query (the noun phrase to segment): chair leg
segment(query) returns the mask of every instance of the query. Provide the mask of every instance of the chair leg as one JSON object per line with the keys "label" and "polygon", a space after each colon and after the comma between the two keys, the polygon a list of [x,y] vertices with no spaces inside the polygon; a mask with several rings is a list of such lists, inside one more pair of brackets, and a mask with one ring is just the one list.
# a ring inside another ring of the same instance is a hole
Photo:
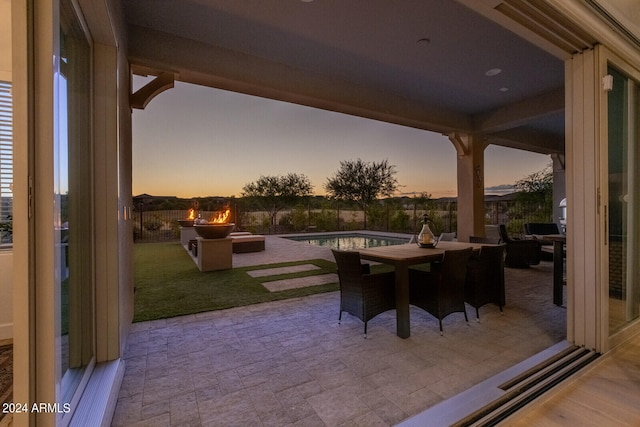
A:
{"label": "chair leg", "polygon": [[481,321],[479,319],[479,310],[476,306],[475,311],[476,309],[476,314],[477,322]]}
{"label": "chair leg", "polygon": [[466,310],[466,308],[463,309],[463,310],[465,318],[465,320],[468,324],[468,318]]}
{"label": "chair leg", "polygon": [[443,320],[439,319],[439,323],[440,335],[443,336],[443,332],[442,321]]}
{"label": "chair leg", "polygon": [[339,315],[338,324],[341,324],[342,310],[341,308]]}
{"label": "chair leg", "polygon": [[366,340],[367,336],[367,323],[365,320],[364,325],[364,337]]}

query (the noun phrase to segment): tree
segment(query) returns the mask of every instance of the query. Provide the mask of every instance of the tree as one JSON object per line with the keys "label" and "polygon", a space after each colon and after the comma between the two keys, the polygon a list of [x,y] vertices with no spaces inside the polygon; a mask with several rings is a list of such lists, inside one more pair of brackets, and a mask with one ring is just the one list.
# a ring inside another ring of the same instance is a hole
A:
{"label": "tree", "polygon": [[553,173],[551,164],[543,169],[533,173],[520,180],[515,183],[515,188],[519,190],[516,194],[516,199],[535,211],[534,221],[547,222],[552,218],[553,204]]}
{"label": "tree", "polygon": [[283,176],[279,175],[275,176],[261,176],[257,181],[246,184],[243,188],[242,196],[255,198],[270,215],[271,223],[275,227],[277,213],[285,207],[294,203],[300,198],[305,197],[310,195],[313,188],[308,177],[302,174],[290,173]]}
{"label": "tree", "polygon": [[540,196],[552,193],[553,189],[553,172],[550,164],[539,171],[535,172],[516,182],[515,185],[516,189],[517,189],[525,194],[531,194]]}
{"label": "tree", "polygon": [[367,208],[381,196],[392,196],[394,192],[398,189],[398,183],[395,176],[396,170],[394,165],[390,165],[386,159],[380,162],[365,162],[358,158],[357,160],[341,161],[339,169],[332,178],[328,178],[325,189],[330,197],[340,200],[344,200],[355,201],[364,212],[364,227],[367,228]]}

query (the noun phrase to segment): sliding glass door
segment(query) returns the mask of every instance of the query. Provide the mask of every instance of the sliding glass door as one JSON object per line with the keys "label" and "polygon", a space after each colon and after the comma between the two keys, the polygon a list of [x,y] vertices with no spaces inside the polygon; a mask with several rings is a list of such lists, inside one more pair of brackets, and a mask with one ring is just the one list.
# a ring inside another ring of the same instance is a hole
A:
{"label": "sliding glass door", "polygon": [[77,395],[88,366],[92,363],[94,354],[93,296],[93,279],[92,161],[91,90],[91,48],[71,0],[60,0],[59,42],[56,48],[54,78],[54,116],[53,179],[55,296],[54,309],[56,329],[56,381],[58,385],[58,402],[71,405]]}
{"label": "sliding glass door", "polygon": [[607,164],[608,194],[608,208],[606,228],[606,236],[608,245],[609,273],[608,309],[609,315],[609,337],[615,336],[640,317],[640,146],[640,86],[637,79],[614,64],[609,63],[605,80],[610,83],[607,97],[608,113],[608,159]]}

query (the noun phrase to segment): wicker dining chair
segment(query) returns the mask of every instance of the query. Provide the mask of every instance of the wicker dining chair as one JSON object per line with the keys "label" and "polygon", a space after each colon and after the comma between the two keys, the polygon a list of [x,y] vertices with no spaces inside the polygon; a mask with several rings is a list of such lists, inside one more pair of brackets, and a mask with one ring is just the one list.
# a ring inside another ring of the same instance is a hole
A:
{"label": "wicker dining chair", "polygon": [[381,313],[395,308],[395,272],[377,273],[369,273],[368,264],[362,264],[358,251],[350,251],[332,250],[337,263],[340,288],[340,304],[339,323],[341,322],[343,310],[357,317],[364,322],[364,337],[367,338],[367,322]]}
{"label": "wicker dining chair", "polygon": [[495,303],[500,308],[501,313],[505,304],[504,258],[505,254],[505,244],[495,246],[482,246],[479,254],[471,257],[467,267],[467,274],[465,282],[465,301],[475,308],[477,321],[479,321],[479,308],[484,305],[491,303]]}
{"label": "wicker dining chair", "polygon": [[465,319],[468,323],[465,302],[464,290],[468,261],[472,254],[472,248],[445,251],[442,261],[431,263],[430,272],[411,268],[409,272],[410,288],[410,304],[421,308],[437,318],[439,322],[440,334],[443,335],[442,319],[451,314],[457,312],[464,312]]}

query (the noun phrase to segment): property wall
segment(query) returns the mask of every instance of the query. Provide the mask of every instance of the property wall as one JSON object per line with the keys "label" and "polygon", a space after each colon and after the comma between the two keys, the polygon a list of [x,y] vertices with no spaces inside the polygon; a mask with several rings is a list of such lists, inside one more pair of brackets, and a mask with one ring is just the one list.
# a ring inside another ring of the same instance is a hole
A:
{"label": "property wall", "polygon": [[[10,250],[6,251],[0,251],[0,340],[13,337],[13,294],[12,290],[13,276],[13,252]],[[0,0],[0,80],[7,81],[12,81],[11,74],[11,0]]]}

